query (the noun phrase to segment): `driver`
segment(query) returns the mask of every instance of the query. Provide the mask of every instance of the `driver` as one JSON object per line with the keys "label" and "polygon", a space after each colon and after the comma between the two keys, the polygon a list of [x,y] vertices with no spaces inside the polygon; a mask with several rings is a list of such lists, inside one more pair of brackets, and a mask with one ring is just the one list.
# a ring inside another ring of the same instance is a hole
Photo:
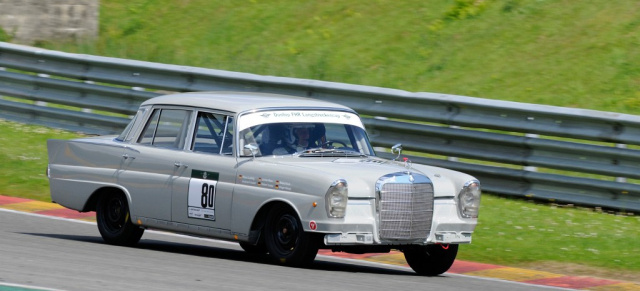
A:
{"label": "driver", "polygon": [[303,151],[310,148],[317,147],[314,141],[310,140],[311,132],[315,126],[312,124],[293,124],[289,126],[289,135],[281,145],[280,147],[274,149],[273,152],[274,155],[278,155],[291,154],[297,152]]}
{"label": "driver", "polygon": [[310,135],[309,128],[307,127],[300,127],[296,128],[293,128],[293,136],[297,139],[294,143],[295,149],[296,152],[304,150],[308,148],[309,148],[309,139]]}

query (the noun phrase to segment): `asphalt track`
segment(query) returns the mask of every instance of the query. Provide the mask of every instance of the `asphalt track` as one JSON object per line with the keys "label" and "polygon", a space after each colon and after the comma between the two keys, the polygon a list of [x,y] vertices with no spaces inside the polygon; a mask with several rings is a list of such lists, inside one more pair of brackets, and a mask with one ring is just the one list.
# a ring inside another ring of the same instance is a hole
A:
{"label": "asphalt track", "polygon": [[[136,248],[117,247],[104,244],[90,214],[76,214],[81,220],[55,217],[50,215],[65,216],[66,211],[35,201],[8,201],[0,196],[0,284],[0,291],[11,290],[87,290],[121,289],[126,290],[323,290],[331,289],[348,290],[410,290],[414,289],[459,290],[562,290],[558,288],[536,284],[535,280],[569,280],[566,276],[488,265],[468,263],[456,264],[450,273],[437,277],[417,277],[408,267],[380,263],[385,261],[394,264],[394,254],[378,257],[363,256],[359,259],[340,258],[325,252],[320,254],[314,263],[308,268],[291,268],[274,265],[267,257],[246,254],[234,243],[203,239],[157,232],[147,231]],[[579,278],[583,286],[562,284],[551,285],[593,290],[640,290],[637,284],[605,280],[591,281],[587,278]],[[527,284],[503,280],[524,275],[528,280],[512,280],[532,282]],[[27,213],[22,208],[47,215]]]}

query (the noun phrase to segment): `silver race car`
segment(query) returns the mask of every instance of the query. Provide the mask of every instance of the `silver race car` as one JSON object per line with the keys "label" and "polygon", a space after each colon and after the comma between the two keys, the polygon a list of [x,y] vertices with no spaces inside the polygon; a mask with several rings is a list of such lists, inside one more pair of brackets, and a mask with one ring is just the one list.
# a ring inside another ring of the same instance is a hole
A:
{"label": "silver race car", "polygon": [[[420,275],[438,275],[448,270],[456,257],[459,244],[470,243],[477,219],[481,192],[479,182],[469,175],[437,167],[415,164],[403,159],[389,160],[376,157],[358,114],[349,108],[337,104],[304,98],[272,94],[225,92],[201,92],[160,96],[144,102],[130,123],[120,135],[48,141],[48,171],[52,201],[81,212],[96,211],[98,229],[107,244],[132,245],[139,241],[145,229],[158,229],[238,242],[246,252],[270,254],[281,265],[302,265],[312,262],[320,248],[353,253],[386,252],[395,249],[403,251],[409,265]],[[401,144],[393,148],[400,158]]]}

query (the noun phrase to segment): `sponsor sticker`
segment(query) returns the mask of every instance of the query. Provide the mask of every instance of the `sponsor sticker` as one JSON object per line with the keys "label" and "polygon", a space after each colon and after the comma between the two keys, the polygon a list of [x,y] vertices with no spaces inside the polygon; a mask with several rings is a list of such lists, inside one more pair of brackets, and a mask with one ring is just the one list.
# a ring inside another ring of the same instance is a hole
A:
{"label": "sponsor sticker", "polygon": [[238,176],[238,183],[242,184],[262,187],[267,188],[272,188],[277,190],[292,191],[292,183],[276,179],[261,177],[248,176],[240,174]]}
{"label": "sponsor sticker", "polygon": [[303,123],[331,123],[348,124],[364,128],[361,121],[355,114],[348,112],[321,110],[277,110],[279,111],[261,112],[250,113],[242,116],[238,121],[238,130],[242,130],[259,124],[276,123],[286,123],[290,122]]}

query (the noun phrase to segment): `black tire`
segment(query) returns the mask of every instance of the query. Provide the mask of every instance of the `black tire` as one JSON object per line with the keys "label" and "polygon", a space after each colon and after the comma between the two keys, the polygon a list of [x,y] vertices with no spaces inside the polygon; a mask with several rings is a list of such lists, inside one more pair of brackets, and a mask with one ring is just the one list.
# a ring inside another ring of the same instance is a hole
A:
{"label": "black tire", "polygon": [[246,252],[250,254],[266,254],[268,251],[264,242],[261,238],[258,243],[254,245],[250,243],[246,242],[239,242],[240,247]]}
{"label": "black tire", "polygon": [[458,244],[442,245],[436,245],[418,246],[405,249],[404,254],[406,260],[409,265],[417,274],[427,276],[436,276],[446,272],[452,265],[457,255],[458,249]]}
{"label": "black tire", "polygon": [[121,193],[110,193],[101,196],[98,201],[96,209],[96,218],[99,231],[105,242],[115,245],[126,246],[131,246],[136,244],[140,239],[145,230],[135,225],[131,221],[127,200],[125,195]]}
{"label": "black tire", "polygon": [[318,240],[312,234],[304,232],[301,222],[296,213],[289,207],[285,205],[276,205],[270,211],[268,215],[264,231],[264,235],[266,247],[270,255],[275,258],[277,263],[290,266],[302,266],[310,264],[316,257],[318,250]]}

